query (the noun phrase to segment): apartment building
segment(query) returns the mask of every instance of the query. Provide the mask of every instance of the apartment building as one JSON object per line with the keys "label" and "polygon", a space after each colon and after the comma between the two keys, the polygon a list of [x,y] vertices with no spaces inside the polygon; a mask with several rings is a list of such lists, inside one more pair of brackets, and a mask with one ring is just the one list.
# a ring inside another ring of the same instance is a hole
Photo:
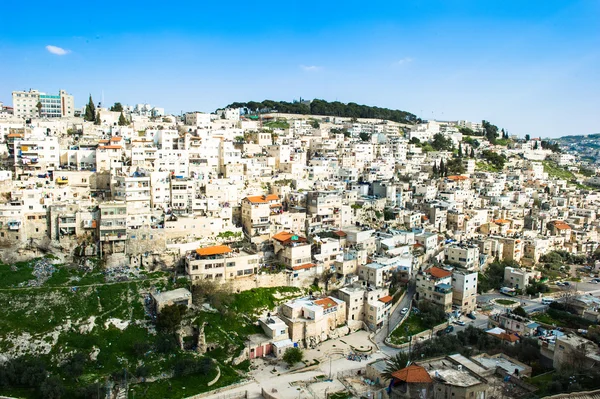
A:
{"label": "apartment building", "polygon": [[197,249],[188,253],[185,258],[185,269],[188,276],[193,282],[199,280],[208,280],[222,283],[232,280],[257,275],[259,266],[257,254],[243,251],[238,249],[234,250],[225,245],[216,245]]}
{"label": "apartment building", "polygon": [[511,267],[506,267],[504,273],[504,284],[509,287],[522,290],[526,289],[529,285],[531,281],[535,280],[539,280],[541,277],[541,272],[537,270],[528,270],[524,268],[519,269]]}
{"label": "apartment building", "polygon": [[52,95],[30,89],[28,92],[22,91],[12,91],[13,107],[14,116],[26,118],[43,117],[48,118],[73,117],[75,111],[74,100],[73,96],[68,94],[65,90],[60,90],[58,95]]}
{"label": "apartment building", "polygon": [[445,261],[450,264],[455,265],[459,265],[460,267],[470,271],[479,270],[480,266],[479,251],[479,247],[471,244],[459,244],[453,244],[446,246],[444,250],[445,254]]}
{"label": "apartment building", "polygon": [[251,242],[259,244],[270,238],[271,234],[271,219],[284,211],[279,196],[271,194],[272,195],[253,196],[245,197],[241,202],[242,221],[244,232],[249,238]]}
{"label": "apartment building", "polygon": [[436,267],[432,267],[423,272],[419,272],[416,277],[416,300],[428,300],[442,308],[447,313],[451,312],[453,300],[452,273],[453,272]]}
{"label": "apartment building", "polygon": [[125,253],[126,249],[127,231],[127,204],[124,202],[107,202],[99,204],[99,226],[100,254]]}
{"label": "apartment building", "polygon": [[306,238],[298,235],[283,231],[275,234],[272,238],[275,256],[280,263],[293,272],[294,277],[299,277],[300,274],[304,274],[314,269],[316,265],[312,261],[311,245],[308,243]]}
{"label": "apartment building", "polygon": [[346,303],[339,299],[332,297],[327,297],[319,299],[311,297],[296,299],[281,305],[278,314],[288,327],[291,340],[300,344],[301,346],[313,348],[338,327],[346,323]]}
{"label": "apartment building", "polygon": [[452,301],[454,307],[463,314],[468,314],[476,310],[477,305],[476,301],[477,297],[478,273],[471,271],[459,269],[452,270]]}

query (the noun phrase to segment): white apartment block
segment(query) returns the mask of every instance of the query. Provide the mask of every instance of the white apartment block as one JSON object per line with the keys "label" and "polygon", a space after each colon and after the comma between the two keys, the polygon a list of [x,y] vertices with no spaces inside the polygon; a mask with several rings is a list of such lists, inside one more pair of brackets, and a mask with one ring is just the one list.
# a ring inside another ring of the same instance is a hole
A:
{"label": "white apartment block", "polygon": [[28,92],[22,91],[15,91],[12,93],[13,103],[13,111],[15,117],[32,118],[40,117],[47,118],[73,117],[75,111],[74,100],[73,96],[68,94],[65,90],[60,90],[58,95],[52,95],[34,90],[29,90]]}

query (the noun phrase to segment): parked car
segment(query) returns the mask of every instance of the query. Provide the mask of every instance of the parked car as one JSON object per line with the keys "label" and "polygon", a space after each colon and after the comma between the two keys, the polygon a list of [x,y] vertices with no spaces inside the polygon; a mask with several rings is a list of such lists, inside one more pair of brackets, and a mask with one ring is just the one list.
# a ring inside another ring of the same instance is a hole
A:
{"label": "parked car", "polygon": [[402,309],[400,313],[403,315],[407,313],[408,311],[408,307],[407,309],[406,307]]}
{"label": "parked car", "polygon": [[437,331],[436,335],[439,337],[447,334],[448,332],[447,333],[446,329],[442,329],[442,330]]}
{"label": "parked car", "polygon": [[463,321],[459,320],[455,320],[453,323],[458,325],[460,326],[464,326],[467,324]]}
{"label": "parked car", "polygon": [[476,320],[476,318],[475,314],[471,313],[467,314],[466,316],[469,318],[473,320]]}
{"label": "parked car", "polygon": [[450,325],[448,326],[444,329],[445,333],[450,333],[454,331],[454,327]]}
{"label": "parked car", "polygon": [[600,283],[600,278],[595,278],[591,281],[597,282],[595,283]]}
{"label": "parked car", "polygon": [[594,279],[589,282],[592,284],[598,284],[598,281],[595,279]]}

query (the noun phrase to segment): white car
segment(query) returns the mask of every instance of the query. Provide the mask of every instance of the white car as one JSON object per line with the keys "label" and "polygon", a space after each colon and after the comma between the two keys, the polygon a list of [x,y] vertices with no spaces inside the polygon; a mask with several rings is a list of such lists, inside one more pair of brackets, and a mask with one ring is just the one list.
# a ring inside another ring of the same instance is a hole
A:
{"label": "white car", "polygon": [[400,313],[403,315],[407,313],[408,312],[408,308],[403,308]]}
{"label": "white car", "polygon": [[453,323],[458,325],[460,326],[464,326],[467,324],[463,321],[459,320],[455,320]]}

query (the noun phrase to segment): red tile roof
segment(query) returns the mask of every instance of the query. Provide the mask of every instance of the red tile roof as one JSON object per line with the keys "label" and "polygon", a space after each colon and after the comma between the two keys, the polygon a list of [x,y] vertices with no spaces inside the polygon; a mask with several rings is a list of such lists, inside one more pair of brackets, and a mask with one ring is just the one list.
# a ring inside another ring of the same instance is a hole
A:
{"label": "red tile roof", "polygon": [[426,271],[427,273],[436,278],[442,278],[446,277],[451,276],[452,272],[439,268],[436,267],[432,267]]}
{"label": "red tile roof", "polygon": [[413,364],[405,368],[392,373],[392,377],[398,380],[409,383],[432,383],[433,381],[431,377],[427,371],[423,367]]}
{"label": "red tile roof", "polygon": [[337,303],[333,300],[331,298],[327,297],[328,298],[323,298],[315,301],[314,303],[319,306],[324,307],[322,308],[327,309],[338,306],[337,305]]}
{"label": "red tile roof", "polygon": [[466,176],[456,175],[451,175],[453,176],[448,176],[447,179],[455,181],[463,180],[467,180],[468,178]]}
{"label": "red tile roof", "polygon": [[554,221],[553,223],[555,228],[559,229],[560,230],[568,230],[572,228],[566,223],[561,221]]}
{"label": "red tile roof", "polygon": [[307,263],[309,264],[305,264],[298,266],[293,266],[292,269],[296,271],[298,270],[309,269],[314,267],[316,265],[312,263]]}
{"label": "red tile roof", "polygon": [[384,303],[388,303],[392,301],[393,299],[393,297],[389,295],[378,299],[380,301]]}
{"label": "red tile roof", "polygon": [[346,237],[347,235],[346,233],[340,230],[338,231],[333,232],[333,234],[339,237]]}

